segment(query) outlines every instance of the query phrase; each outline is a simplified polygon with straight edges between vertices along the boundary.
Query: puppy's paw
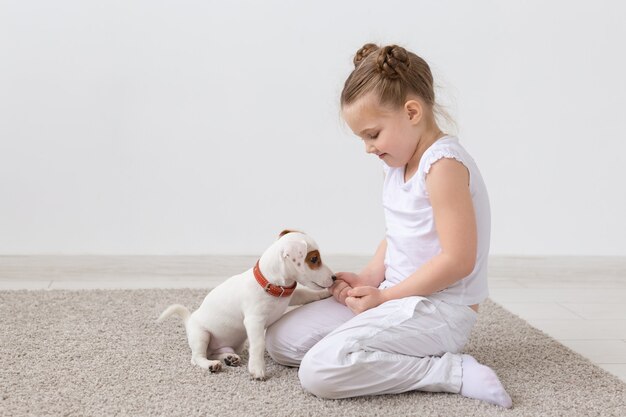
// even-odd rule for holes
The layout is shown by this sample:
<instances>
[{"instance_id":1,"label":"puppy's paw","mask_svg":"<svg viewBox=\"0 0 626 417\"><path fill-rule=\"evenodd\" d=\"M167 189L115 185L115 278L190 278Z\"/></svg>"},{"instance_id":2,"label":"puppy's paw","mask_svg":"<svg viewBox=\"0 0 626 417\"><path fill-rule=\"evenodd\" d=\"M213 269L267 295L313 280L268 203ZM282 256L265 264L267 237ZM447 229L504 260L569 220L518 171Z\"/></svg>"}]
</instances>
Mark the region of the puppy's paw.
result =
<instances>
[{"instance_id":1,"label":"puppy's paw","mask_svg":"<svg viewBox=\"0 0 626 417\"><path fill-rule=\"evenodd\" d=\"M265 368L263 363L259 364L249 363L248 369L250 374L253 379L258 380L264 380L266 379Z\"/></svg>"},{"instance_id":2,"label":"puppy's paw","mask_svg":"<svg viewBox=\"0 0 626 417\"><path fill-rule=\"evenodd\" d=\"M267 378L265 374L265 371L264 371L261 373L256 375L252 374L251 375L252 379L259 381L265 381Z\"/></svg>"},{"instance_id":3,"label":"puppy's paw","mask_svg":"<svg viewBox=\"0 0 626 417\"><path fill-rule=\"evenodd\" d=\"M228 366L236 367L241 365L241 359L238 355L234 354L233 354L226 356L224 359L224 363Z\"/></svg>"},{"instance_id":4,"label":"puppy's paw","mask_svg":"<svg viewBox=\"0 0 626 417\"><path fill-rule=\"evenodd\" d=\"M211 361L214 362L210 364L208 368L208 369L211 373L215 373L221 371L222 367L222 365L220 361Z\"/></svg>"},{"instance_id":5,"label":"puppy's paw","mask_svg":"<svg viewBox=\"0 0 626 417\"><path fill-rule=\"evenodd\" d=\"M319 300L327 298L331 296L332 294L329 289L326 289L319 291L318 297L319 295Z\"/></svg>"},{"instance_id":6,"label":"puppy's paw","mask_svg":"<svg viewBox=\"0 0 626 417\"><path fill-rule=\"evenodd\" d=\"M200 367L213 373L221 370L221 362L217 360L209 360L205 358L199 357L192 357L191 363Z\"/></svg>"},{"instance_id":7,"label":"puppy's paw","mask_svg":"<svg viewBox=\"0 0 626 417\"><path fill-rule=\"evenodd\" d=\"M323 289L325 290L314 290L310 291L311 294L308 300L305 301L304 304L324 299L329 297L333 294L327 289Z\"/></svg>"}]
</instances>

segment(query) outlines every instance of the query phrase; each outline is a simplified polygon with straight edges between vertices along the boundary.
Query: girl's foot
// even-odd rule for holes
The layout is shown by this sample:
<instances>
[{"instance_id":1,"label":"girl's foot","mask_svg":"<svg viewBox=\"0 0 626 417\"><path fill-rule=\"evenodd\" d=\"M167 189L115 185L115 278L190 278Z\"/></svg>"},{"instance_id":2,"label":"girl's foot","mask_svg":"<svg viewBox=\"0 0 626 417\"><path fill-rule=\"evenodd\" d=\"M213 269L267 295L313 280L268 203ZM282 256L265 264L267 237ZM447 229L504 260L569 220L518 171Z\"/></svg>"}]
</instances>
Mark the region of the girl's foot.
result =
<instances>
[{"instance_id":1,"label":"girl's foot","mask_svg":"<svg viewBox=\"0 0 626 417\"><path fill-rule=\"evenodd\" d=\"M511 408L512 404L512 400L505 390L494 371L490 368L477 362L471 355L462 354L462 367L463 371L462 380L462 384L460 394L466 397L473 398L488 402L506 408Z\"/></svg>"}]
</instances>

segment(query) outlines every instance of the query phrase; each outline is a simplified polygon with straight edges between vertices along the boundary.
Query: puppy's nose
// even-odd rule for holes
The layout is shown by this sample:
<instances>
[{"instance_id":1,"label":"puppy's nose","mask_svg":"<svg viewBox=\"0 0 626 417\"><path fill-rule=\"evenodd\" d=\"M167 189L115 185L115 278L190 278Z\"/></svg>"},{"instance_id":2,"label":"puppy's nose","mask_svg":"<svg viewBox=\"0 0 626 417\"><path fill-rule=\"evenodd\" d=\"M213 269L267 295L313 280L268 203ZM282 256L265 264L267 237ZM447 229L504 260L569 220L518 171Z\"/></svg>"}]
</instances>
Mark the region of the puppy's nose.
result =
<instances>
[{"instance_id":1,"label":"puppy's nose","mask_svg":"<svg viewBox=\"0 0 626 417\"><path fill-rule=\"evenodd\" d=\"M337 277L334 275L332 275L331 278L333 282L336 281Z\"/></svg>"}]
</instances>

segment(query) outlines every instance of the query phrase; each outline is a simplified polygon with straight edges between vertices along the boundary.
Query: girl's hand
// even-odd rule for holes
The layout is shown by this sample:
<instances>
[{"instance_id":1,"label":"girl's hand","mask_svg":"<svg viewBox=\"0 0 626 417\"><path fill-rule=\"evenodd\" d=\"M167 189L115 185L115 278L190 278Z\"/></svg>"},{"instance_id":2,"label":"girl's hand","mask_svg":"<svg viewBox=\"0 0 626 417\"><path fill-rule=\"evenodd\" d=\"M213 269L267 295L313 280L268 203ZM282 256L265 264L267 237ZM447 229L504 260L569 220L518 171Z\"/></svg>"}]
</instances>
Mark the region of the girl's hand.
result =
<instances>
[{"instance_id":1,"label":"girl's hand","mask_svg":"<svg viewBox=\"0 0 626 417\"><path fill-rule=\"evenodd\" d=\"M353 313L358 314L375 307L387 301L384 297L382 291L377 288L366 286L360 286L348 290L348 297L345 298L345 303Z\"/></svg>"},{"instance_id":2,"label":"girl's hand","mask_svg":"<svg viewBox=\"0 0 626 417\"><path fill-rule=\"evenodd\" d=\"M348 295L348 291L355 287L363 285L363 279L358 275L354 273L350 272L339 272L334 275L338 278L329 289L337 301L345 305L345 300Z\"/></svg>"}]
</instances>

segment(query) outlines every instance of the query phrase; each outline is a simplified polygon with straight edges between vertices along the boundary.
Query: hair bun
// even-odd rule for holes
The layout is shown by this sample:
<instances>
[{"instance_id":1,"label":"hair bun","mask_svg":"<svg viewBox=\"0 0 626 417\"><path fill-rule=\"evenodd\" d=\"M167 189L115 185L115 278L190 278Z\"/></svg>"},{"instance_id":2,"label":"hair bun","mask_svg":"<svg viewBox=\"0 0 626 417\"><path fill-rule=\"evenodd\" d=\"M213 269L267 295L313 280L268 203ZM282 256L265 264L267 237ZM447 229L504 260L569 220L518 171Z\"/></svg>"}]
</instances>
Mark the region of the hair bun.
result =
<instances>
[{"instance_id":1,"label":"hair bun","mask_svg":"<svg viewBox=\"0 0 626 417\"><path fill-rule=\"evenodd\" d=\"M371 43L367 43L360 48L355 55L353 59L353 62L355 66L355 68L358 67L361 62L369 55L373 52L379 49L379 47L375 44Z\"/></svg>"},{"instance_id":2,"label":"hair bun","mask_svg":"<svg viewBox=\"0 0 626 417\"><path fill-rule=\"evenodd\" d=\"M377 60L378 67L382 75L390 79L396 79L400 77L402 73L408 69L409 65L409 56L405 48L395 45L389 45L391 46L386 46L381 49L378 55Z\"/></svg>"}]
</instances>

